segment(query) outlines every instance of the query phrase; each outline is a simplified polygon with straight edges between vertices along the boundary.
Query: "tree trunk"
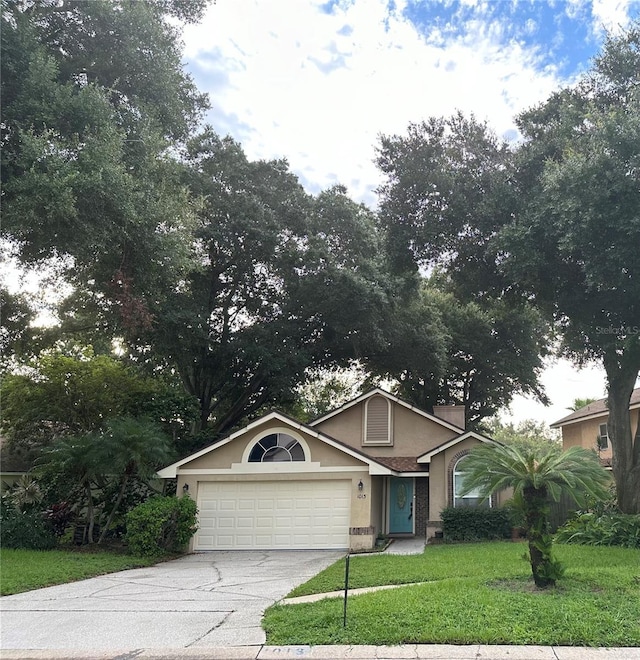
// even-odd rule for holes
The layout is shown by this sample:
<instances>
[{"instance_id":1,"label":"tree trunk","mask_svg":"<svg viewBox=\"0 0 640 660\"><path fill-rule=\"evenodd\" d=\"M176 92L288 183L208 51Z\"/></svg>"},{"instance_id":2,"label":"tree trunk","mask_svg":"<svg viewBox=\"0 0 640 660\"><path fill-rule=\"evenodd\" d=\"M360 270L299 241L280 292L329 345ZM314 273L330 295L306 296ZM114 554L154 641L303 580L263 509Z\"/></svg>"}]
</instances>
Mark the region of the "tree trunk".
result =
<instances>
[{"instance_id":1,"label":"tree trunk","mask_svg":"<svg viewBox=\"0 0 640 660\"><path fill-rule=\"evenodd\" d=\"M552 537L549 530L549 506L547 500L547 488L536 488L532 486L523 490L523 503L526 535L528 541L530 562L535 585L539 588L544 588L555 585L554 570L552 556Z\"/></svg>"},{"instance_id":2,"label":"tree trunk","mask_svg":"<svg viewBox=\"0 0 640 660\"><path fill-rule=\"evenodd\" d=\"M94 512L93 501L90 482L87 481L85 485L85 489L87 493L87 516L88 522L87 539L87 543L93 544L94 518L95 517Z\"/></svg>"},{"instance_id":3,"label":"tree trunk","mask_svg":"<svg viewBox=\"0 0 640 660\"><path fill-rule=\"evenodd\" d=\"M204 431L208 428L208 422L211 412L211 400L207 401L205 397L201 397L199 400L200 406L200 410L199 417L197 421L196 433Z\"/></svg>"},{"instance_id":4,"label":"tree trunk","mask_svg":"<svg viewBox=\"0 0 640 660\"><path fill-rule=\"evenodd\" d=\"M102 543L113 520L115 516L117 510L123 498L125 491L126 486L128 482L129 478L127 474L125 474L115 502L98 540L98 544Z\"/></svg>"},{"instance_id":5,"label":"tree trunk","mask_svg":"<svg viewBox=\"0 0 640 660\"><path fill-rule=\"evenodd\" d=\"M638 374L640 360L627 360L613 351L605 356L604 364L608 379L608 434L611 442L613 461L613 473L616 485L618 507L622 513L640 514L640 429L636 428L634 433L631 427L630 400Z\"/></svg>"}]
</instances>

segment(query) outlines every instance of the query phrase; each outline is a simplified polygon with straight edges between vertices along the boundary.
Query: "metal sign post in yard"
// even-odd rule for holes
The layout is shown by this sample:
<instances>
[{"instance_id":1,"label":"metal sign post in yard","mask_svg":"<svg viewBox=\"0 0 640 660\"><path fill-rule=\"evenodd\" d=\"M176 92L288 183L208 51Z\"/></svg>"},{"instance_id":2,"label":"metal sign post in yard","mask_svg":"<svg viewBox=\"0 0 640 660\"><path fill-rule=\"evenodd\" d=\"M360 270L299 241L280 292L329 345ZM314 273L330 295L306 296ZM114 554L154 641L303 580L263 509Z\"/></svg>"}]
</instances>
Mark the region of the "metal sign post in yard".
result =
<instances>
[{"instance_id":1,"label":"metal sign post in yard","mask_svg":"<svg viewBox=\"0 0 640 660\"><path fill-rule=\"evenodd\" d=\"M349 552L346 556L345 569L345 577L344 596L343 619L343 627L346 627L347 619L347 600L348 594L349 572L350 555Z\"/></svg>"}]
</instances>

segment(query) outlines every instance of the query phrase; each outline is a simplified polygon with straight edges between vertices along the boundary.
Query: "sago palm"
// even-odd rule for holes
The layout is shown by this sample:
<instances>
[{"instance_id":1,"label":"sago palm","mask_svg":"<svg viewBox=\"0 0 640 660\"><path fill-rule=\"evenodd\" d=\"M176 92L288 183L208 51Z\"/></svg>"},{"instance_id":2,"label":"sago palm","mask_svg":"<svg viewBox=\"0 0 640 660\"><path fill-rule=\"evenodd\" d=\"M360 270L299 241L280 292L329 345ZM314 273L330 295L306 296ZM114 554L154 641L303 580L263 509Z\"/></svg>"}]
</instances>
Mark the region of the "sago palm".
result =
<instances>
[{"instance_id":1,"label":"sago palm","mask_svg":"<svg viewBox=\"0 0 640 660\"><path fill-rule=\"evenodd\" d=\"M481 497L487 498L493 493L508 488L513 488L514 498L521 506L524 520L524 527L529 546L529 557L535 585L539 587L553 586L561 573L561 567L552 557L553 538L550 533L549 514L549 499L557 501L563 491L568 493L578 505L583 505L587 497L604 498L607 492L606 487L610 482L610 477L600 464L594 452L578 447L573 447L564 452L558 445L546 444L519 447L514 445L491 444L474 448L460 465L464 476L462 495L477 490Z\"/></svg>"}]
</instances>

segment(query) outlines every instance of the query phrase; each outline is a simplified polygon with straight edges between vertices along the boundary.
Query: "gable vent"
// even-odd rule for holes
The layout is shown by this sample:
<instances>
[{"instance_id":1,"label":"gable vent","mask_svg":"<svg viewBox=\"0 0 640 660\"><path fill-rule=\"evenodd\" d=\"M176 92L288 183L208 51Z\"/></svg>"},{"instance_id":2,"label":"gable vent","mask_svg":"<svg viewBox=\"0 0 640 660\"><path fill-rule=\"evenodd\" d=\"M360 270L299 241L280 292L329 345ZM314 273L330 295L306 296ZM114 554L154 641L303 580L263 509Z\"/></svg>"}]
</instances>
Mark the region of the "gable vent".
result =
<instances>
[{"instance_id":1,"label":"gable vent","mask_svg":"<svg viewBox=\"0 0 640 660\"><path fill-rule=\"evenodd\" d=\"M365 443L370 444L388 444L391 442L390 431L390 404L386 398L379 396L374 396L366 403L366 424Z\"/></svg>"}]
</instances>

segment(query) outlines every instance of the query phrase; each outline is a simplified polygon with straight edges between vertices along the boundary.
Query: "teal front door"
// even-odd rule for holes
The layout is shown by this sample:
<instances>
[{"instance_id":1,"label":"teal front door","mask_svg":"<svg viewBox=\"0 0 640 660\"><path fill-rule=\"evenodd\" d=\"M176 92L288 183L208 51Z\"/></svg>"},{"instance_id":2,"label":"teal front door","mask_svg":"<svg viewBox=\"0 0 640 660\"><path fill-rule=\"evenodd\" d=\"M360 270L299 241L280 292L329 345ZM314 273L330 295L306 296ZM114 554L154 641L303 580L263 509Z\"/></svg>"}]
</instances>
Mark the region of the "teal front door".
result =
<instances>
[{"instance_id":1,"label":"teal front door","mask_svg":"<svg viewBox=\"0 0 640 660\"><path fill-rule=\"evenodd\" d=\"M401 478L391 477L389 487L389 534L413 533L414 529L413 524L413 508L414 480L411 478Z\"/></svg>"}]
</instances>

